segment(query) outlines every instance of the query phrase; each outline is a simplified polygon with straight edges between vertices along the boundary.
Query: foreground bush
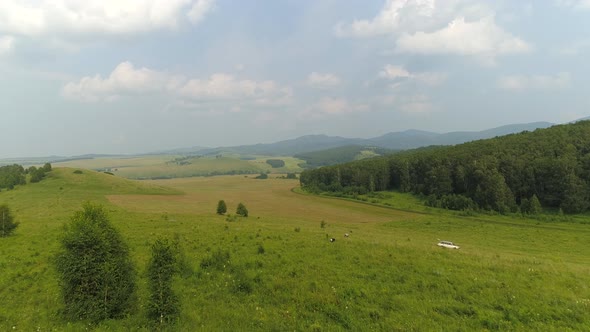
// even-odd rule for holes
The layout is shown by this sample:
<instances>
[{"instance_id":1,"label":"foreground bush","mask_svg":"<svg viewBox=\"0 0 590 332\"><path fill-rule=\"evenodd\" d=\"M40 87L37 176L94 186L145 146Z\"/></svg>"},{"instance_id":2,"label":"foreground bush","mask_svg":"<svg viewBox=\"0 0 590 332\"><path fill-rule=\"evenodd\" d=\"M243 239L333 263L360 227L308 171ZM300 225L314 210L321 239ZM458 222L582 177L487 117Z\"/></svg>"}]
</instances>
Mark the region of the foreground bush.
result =
<instances>
[{"instance_id":1,"label":"foreground bush","mask_svg":"<svg viewBox=\"0 0 590 332\"><path fill-rule=\"evenodd\" d=\"M152 256L147 268L148 280L148 284L150 293L148 307L148 315L149 319L158 323L163 324L172 320L178 316L179 310L179 301L172 289L172 278L177 269L174 249L168 240L158 239L152 246Z\"/></svg>"},{"instance_id":2,"label":"foreground bush","mask_svg":"<svg viewBox=\"0 0 590 332\"><path fill-rule=\"evenodd\" d=\"M133 305L132 297L135 288L134 269L130 259L128 247L118 232L110 223L105 210L100 206L88 203L83 206L83 210L74 213L70 223L66 226L61 242L61 247L56 259L56 266L59 278L64 305L64 313L67 318L75 320L86 319L95 322L105 319L122 317Z\"/></svg>"},{"instance_id":3,"label":"foreground bush","mask_svg":"<svg viewBox=\"0 0 590 332\"><path fill-rule=\"evenodd\" d=\"M6 237L10 235L11 235L14 230L18 225L18 223L14 221L14 219L7 205L0 205L0 237Z\"/></svg>"}]
</instances>

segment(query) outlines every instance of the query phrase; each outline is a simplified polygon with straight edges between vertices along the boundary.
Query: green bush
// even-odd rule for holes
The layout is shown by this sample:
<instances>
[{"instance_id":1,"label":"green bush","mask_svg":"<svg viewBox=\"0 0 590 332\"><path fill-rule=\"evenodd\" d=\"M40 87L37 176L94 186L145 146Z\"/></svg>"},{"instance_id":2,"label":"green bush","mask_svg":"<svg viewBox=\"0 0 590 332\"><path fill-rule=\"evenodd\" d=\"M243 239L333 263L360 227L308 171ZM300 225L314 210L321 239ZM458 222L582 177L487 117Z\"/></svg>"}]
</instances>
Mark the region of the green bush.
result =
<instances>
[{"instance_id":1,"label":"green bush","mask_svg":"<svg viewBox=\"0 0 590 332\"><path fill-rule=\"evenodd\" d=\"M151 251L152 255L147 268L149 294L149 301L147 307L147 314L149 319L158 323L163 324L171 321L177 317L179 313L179 302L177 297L172 290L172 285L173 277L177 270L175 249L168 240L158 238L152 246Z\"/></svg>"},{"instance_id":2,"label":"green bush","mask_svg":"<svg viewBox=\"0 0 590 332\"><path fill-rule=\"evenodd\" d=\"M236 210L236 215L239 215L244 217L248 217L248 211L246 207L243 203L239 203Z\"/></svg>"},{"instance_id":3,"label":"green bush","mask_svg":"<svg viewBox=\"0 0 590 332\"><path fill-rule=\"evenodd\" d=\"M18 226L18 222L15 222L13 217L8 206L6 205L0 205L0 237L6 237L12 234L12 233L16 228Z\"/></svg>"},{"instance_id":4,"label":"green bush","mask_svg":"<svg viewBox=\"0 0 590 332\"><path fill-rule=\"evenodd\" d=\"M111 224L103 207L88 203L83 206L82 211L75 212L70 222L65 228L60 244L60 248L55 261L64 305L64 313L67 318L75 320L83 319L95 322L106 319L122 317L133 305L133 296L135 288L135 271L129 255L128 247L119 233Z\"/></svg>"},{"instance_id":5,"label":"green bush","mask_svg":"<svg viewBox=\"0 0 590 332\"><path fill-rule=\"evenodd\" d=\"M226 213L227 211L227 206L224 200L220 200L218 203L217 208L217 214L222 215Z\"/></svg>"}]
</instances>

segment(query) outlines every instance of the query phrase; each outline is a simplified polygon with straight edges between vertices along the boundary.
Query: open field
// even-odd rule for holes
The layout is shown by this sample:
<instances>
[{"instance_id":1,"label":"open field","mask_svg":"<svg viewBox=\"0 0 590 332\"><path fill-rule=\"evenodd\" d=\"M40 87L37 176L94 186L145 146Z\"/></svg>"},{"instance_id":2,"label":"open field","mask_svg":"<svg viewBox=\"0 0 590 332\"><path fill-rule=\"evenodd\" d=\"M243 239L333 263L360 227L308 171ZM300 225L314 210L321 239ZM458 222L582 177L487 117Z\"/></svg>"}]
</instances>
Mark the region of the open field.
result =
<instances>
[{"instance_id":1,"label":"open field","mask_svg":"<svg viewBox=\"0 0 590 332\"><path fill-rule=\"evenodd\" d=\"M554 222L486 215L467 216L418 206L411 196L393 193L385 198L389 206L376 206L360 202L301 194L290 190L298 185L298 181L274 178L258 180L242 175L175 179L137 182L86 170L81 174L73 174L73 168L54 169L46 180L0 193L0 204L8 204L21 224L13 236L0 239L0 330L55 330L78 331L87 328L85 322L64 322L60 315L61 304L56 276L51 260L56 251L62 226L85 200L105 204L114 224L128 241L138 272L138 305L127 318L99 323L97 330L148 330L143 306L147 296L145 270L151 244L159 235L181 240L188 264L174 283L181 302L181 316L172 330L358 330L437 330L545 330L574 331L590 329L590 227L577 222ZM233 214L238 203L243 202L250 211L250 217L231 222L215 214L216 202L222 198L227 202L229 212ZM217 268L202 268L200 262L219 251L230 253L229 260ZM438 239L455 241L461 250L444 250L436 246ZM328 237L337 238L330 244Z\"/></svg>"},{"instance_id":2,"label":"open field","mask_svg":"<svg viewBox=\"0 0 590 332\"><path fill-rule=\"evenodd\" d=\"M181 178L186 177L219 175L228 174L254 174L264 172L278 173L299 172L303 169L297 165L304 161L291 157L250 156L243 159L238 155L224 155L219 158L215 156L195 157L186 157L166 155L155 155L151 156L145 156L124 158L112 157L72 160L53 164L58 167L65 167L82 168L103 171L109 171L118 176L133 179ZM285 167L273 168L266 163L266 159L282 159L285 163Z\"/></svg>"}]
</instances>

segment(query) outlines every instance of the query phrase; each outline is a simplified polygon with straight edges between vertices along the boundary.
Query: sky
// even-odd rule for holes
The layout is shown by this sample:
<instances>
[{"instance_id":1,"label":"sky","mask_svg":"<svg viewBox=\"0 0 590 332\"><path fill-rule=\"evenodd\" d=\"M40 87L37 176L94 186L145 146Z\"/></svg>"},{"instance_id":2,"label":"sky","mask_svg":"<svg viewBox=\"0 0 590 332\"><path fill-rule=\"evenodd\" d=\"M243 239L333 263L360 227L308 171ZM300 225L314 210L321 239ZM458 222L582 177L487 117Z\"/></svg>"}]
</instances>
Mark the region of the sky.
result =
<instances>
[{"instance_id":1,"label":"sky","mask_svg":"<svg viewBox=\"0 0 590 332\"><path fill-rule=\"evenodd\" d=\"M131 154L194 146L212 147L274 142L312 134L367 138L395 131L414 129L442 132L486 129L508 124L543 121L562 123L590 116L590 0L238 0L0 0L0 158L59 155L68 156L92 153Z\"/></svg>"}]
</instances>

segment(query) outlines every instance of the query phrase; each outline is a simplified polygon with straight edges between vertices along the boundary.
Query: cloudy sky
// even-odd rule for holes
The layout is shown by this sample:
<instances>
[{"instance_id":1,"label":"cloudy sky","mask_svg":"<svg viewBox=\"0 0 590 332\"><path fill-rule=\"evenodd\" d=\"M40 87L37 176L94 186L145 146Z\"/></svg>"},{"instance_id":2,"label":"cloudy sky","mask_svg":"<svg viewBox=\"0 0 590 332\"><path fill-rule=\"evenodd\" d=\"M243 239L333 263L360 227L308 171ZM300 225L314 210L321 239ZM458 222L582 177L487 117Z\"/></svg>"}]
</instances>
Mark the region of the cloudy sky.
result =
<instances>
[{"instance_id":1,"label":"cloudy sky","mask_svg":"<svg viewBox=\"0 0 590 332\"><path fill-rule=\"evenodd\" d=\"M191 146L218 146L272 142L313 133L353 137L372 137L393 131L417 129L439 132L485 129L507 124L543 121L561 123L590 115L590 0L248 0L0 0L0 158L95 153L136 153Z\"/></svg>"}]
</instances>

